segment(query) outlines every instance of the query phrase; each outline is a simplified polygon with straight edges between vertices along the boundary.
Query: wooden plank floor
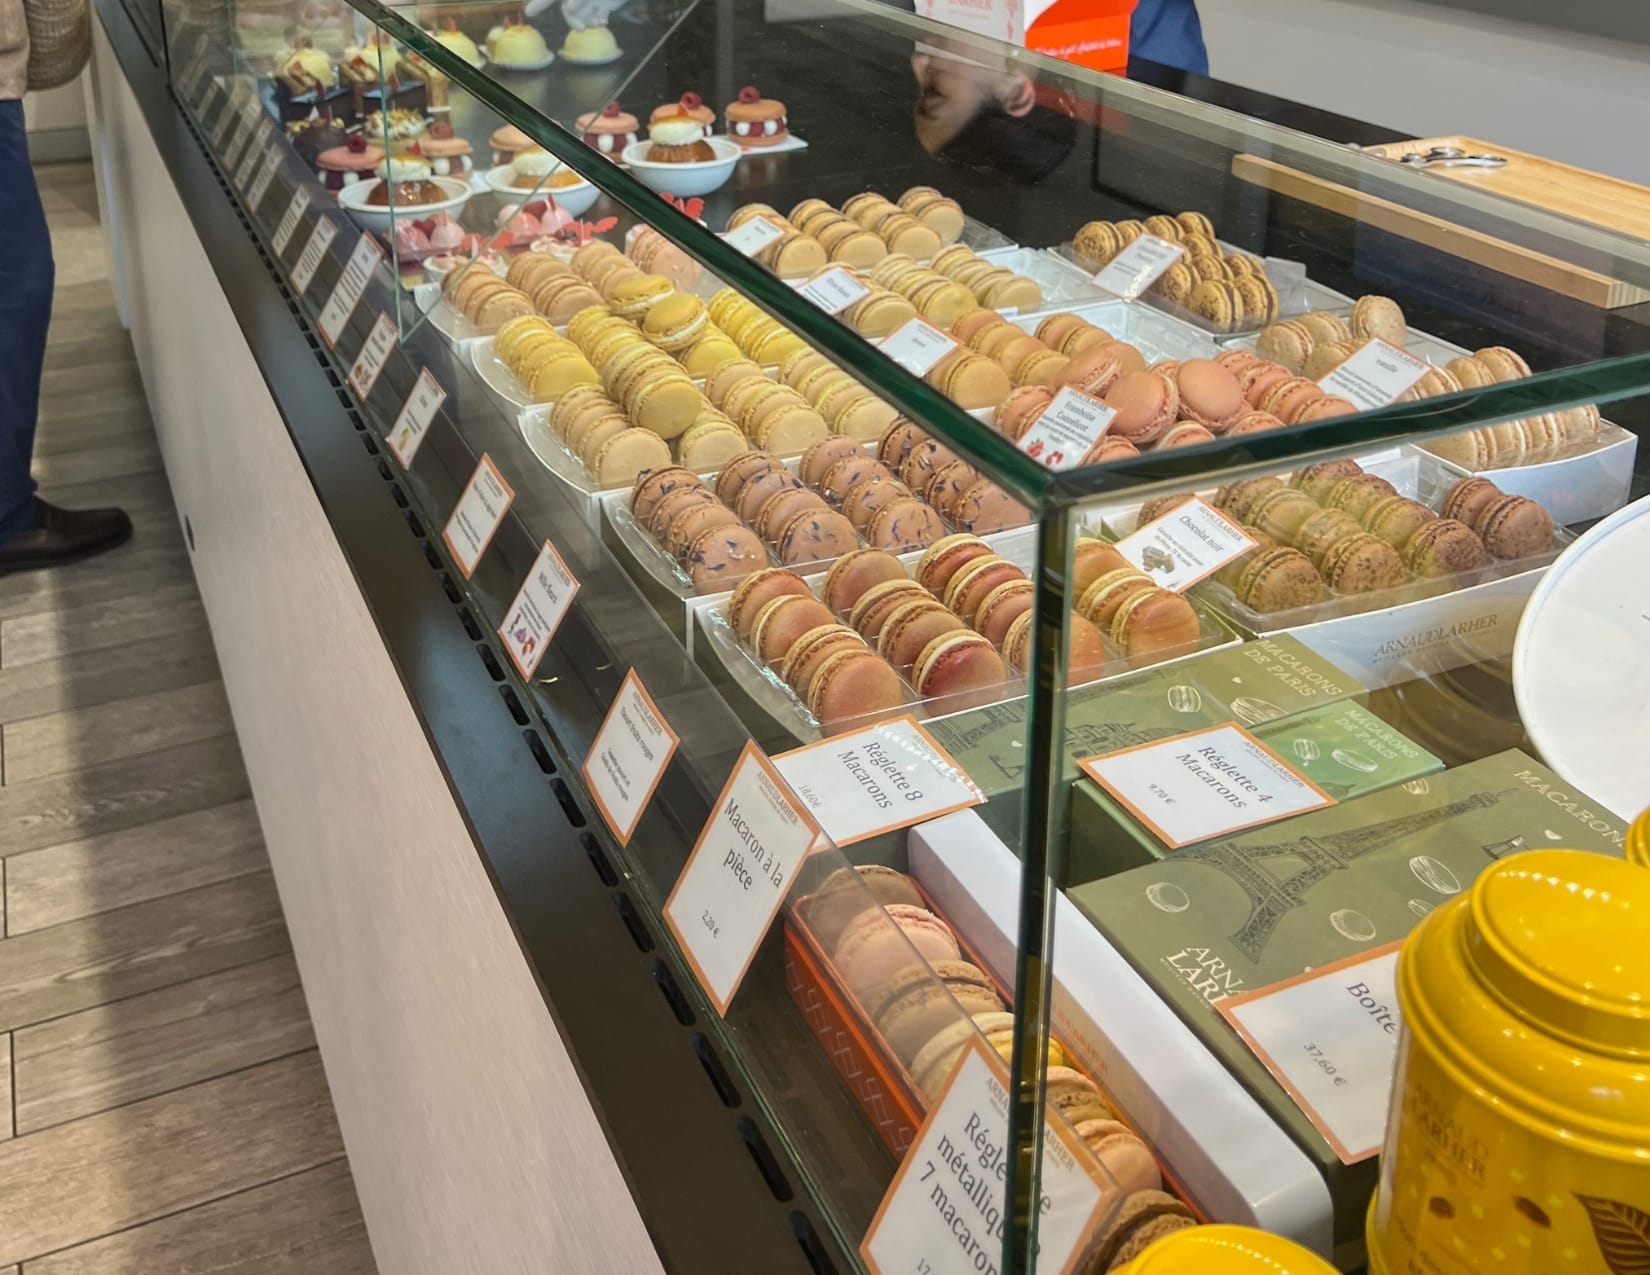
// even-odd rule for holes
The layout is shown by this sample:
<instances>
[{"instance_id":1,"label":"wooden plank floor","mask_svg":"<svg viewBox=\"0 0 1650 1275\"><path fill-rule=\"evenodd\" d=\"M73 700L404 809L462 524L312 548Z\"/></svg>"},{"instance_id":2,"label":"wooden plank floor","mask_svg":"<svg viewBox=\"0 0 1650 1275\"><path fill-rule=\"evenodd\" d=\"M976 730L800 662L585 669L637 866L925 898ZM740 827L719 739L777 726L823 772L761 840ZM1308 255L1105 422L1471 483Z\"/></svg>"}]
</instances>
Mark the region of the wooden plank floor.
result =
<instances>
[{"instance_id":1,"label":"wooden plank floor","mask_svg":"<svg viewBox=\"0 0 1650 1275\"><path fill-rule=\"evenodd\" d=\"M137 528L130 544L82 565L0 578L0 1275L298 1275L371 1275L375 1271L212 649L131 350L113 304L89 165L38 169L59 267L35 468L44 495L67 505L123 505Z\"/></svg>"}]
</instances>

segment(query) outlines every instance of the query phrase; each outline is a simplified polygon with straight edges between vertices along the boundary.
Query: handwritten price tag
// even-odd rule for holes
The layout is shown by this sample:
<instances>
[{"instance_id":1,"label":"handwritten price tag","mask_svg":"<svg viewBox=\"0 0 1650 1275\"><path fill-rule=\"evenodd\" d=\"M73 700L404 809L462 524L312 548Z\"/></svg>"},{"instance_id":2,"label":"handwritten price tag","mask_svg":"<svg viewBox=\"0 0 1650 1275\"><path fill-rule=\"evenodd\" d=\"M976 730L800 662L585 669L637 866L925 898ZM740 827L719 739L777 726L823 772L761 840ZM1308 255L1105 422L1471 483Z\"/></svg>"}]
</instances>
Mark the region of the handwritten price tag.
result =
<instances>
[{"instance_id":1,"label":"handwritten price tag","mask_svg":"<svg viewBox=\"0 0 1650 1275\"><path fill-rule=\"evenodd\" d=\"M1303 1111L1345 1164L1354 1164L1380 1153L1387 1121L1393 1072L1401 1023L1395 985L1399 941L1272 985L1224 999L1215 1006Z\"/></svg>"},{"instance_id":2,"label":"handwritten price tag","mask_svg":"<svg viewBox=\"0 0 1650 1275\"><path fill-rule=\"evenodd\" d=\"M1038 419L1019 441L1020 449L1052 470L1064 470L1080 466L1089 452L1105 433L1117 413L1105 402L1067 386L1061 390Z\"/></svg>"},{"instance_id":3,"label":"handwritten price tag","mask_svg":"<svg viewBox=\"0 0 1650 1275\"><path fill-rule=\"evenodd\" d=\"M1092 277L1096 285L1123 298L1134 299L1142 294L1185 253L1185 246L1151 235L1140 235Z\"/></svg>"},{"instance_id":4,"label":"handwritten price tag","mask_svg":"<svg viewBox=\"0 0 1650 1275\"><path fill-rule=\"evenodd\" d=\"M798 289L799 293L813 304L834 316L868 295L869 289L852 276L850 272L841 267L834 267L821 273Z\"/></svg>"},{"instance_id":5,"label":"handwritten price tag","mask_svg":"<svg viewBox=\"0 0 1650 1275\"><path fill-rule=\"evenodd\" d=\"M427 368L422 370L406 402L394 422L386 439L387 444L404 469L409 469L424 437L446 397L446 392Z\"/></svg>"},{"instance_id":6,"label":"handwritten price tag","mask_svg":"<svg viewBox=\"0 0 1650 1275\"><path fill-rule=\"evenodd\" d=\"M820 834L816 823L795 801L769 759L748 740L665 906L664 919L681 944L701 986L721 1014L725 1014L798 869Z\"/></svg>"}]
</instances>

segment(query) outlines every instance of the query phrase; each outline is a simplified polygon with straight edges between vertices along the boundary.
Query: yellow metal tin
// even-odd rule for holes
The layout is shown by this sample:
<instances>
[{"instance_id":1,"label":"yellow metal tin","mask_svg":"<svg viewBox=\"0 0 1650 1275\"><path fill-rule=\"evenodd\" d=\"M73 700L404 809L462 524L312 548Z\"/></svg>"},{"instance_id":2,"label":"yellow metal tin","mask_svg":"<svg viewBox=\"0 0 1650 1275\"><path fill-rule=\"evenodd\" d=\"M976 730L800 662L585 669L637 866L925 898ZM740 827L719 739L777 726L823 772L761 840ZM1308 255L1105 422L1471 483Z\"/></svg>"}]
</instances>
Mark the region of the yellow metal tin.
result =
<instances>
[{"instance_id":1,"label":"yellow metal tin","mask_svg":"<svg viewBox=\"0 0 1650 1275\"><path fill-rule=\"evenodd\" d=\"M1407 940L1398 958L1397 983L1403 1021L1380 1183L1366 1227L1371 1275L1559 1274L1566 1272L1624 1275L1650 1270L1650 877L1622 861L1578 851L1552 850L1514 855L1483 873L1470 892L1434 912Z\"/></svg>"},{"instance_id":2,"label":"yellow metal tin","mask_svg":"<svg viewBox=\"0 0 1650 1275\"><path fill-rule=\"evenodd\" d=\"M1646 808L1629 827L1625 841L1625 856L1628 861L1644 867L1650 867L1650 808Z\"/></svg>"},{"instance_id":3,"label":"yellow metal tin","mask_svg":"<svg viewBox=\"0 0 1650 1275\"><path fill-rule=\"evenodd\" d=\"M1270 1233L1235 1225L1208 1225L1175 1232L1152 1244L1144 1254L1118 1269L1119 1275L1336 1275L1335 1268L1299 1245Z\"/></svg>"}]
</instances>

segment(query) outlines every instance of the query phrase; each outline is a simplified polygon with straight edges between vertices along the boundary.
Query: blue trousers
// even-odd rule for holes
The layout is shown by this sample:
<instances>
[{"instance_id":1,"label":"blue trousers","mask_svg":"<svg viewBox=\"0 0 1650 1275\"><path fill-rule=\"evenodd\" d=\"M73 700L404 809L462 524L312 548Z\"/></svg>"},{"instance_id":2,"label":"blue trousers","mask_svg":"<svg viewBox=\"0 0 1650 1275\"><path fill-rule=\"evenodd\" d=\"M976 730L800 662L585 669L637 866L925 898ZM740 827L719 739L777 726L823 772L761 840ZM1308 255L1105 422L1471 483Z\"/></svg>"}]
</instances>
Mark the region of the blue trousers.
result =
<instances>
[{"instance_id":1,"label":"blue trousers","mask_svg":"<svg viewBox=\"0 0 1650 1275\"><path fill-rule=\"evenodd\" d=\"M35 485L30 472L47 335L52 306L55 270L50 237L29 157L21 101L0 101L0 225L6 228L9 247L0 254L0 542L37 525Z\"/></svg>"}]
</instances>

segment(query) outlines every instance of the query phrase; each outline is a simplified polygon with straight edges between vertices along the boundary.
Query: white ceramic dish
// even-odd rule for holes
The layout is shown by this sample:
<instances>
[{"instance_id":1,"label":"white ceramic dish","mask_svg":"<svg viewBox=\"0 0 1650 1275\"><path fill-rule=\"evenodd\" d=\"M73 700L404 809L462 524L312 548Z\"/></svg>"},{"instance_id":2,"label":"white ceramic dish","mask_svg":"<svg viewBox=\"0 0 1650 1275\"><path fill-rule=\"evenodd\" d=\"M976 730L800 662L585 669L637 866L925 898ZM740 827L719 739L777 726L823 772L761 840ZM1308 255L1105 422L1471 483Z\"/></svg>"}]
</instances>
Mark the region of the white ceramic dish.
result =
<instances>
[{"instance_id":1,"label":"white ceramic dish","mask_svg":"<svg viewBox=\"0 0 1650 1275\"><path fill-rule=\"evenodd\" d=\"M509 165L501 165L487 170L485 180L488 188L502 199L520 205L539 199L554 199L555 203L572 217L579 217L593 204L600 194L599 188L581 177L579 185L553 188L543 183L535 189L523 189L510 184L515 170Z\"/></svg>"},{"instance_id":2,"label":"white ceramic dish","mask_svg":"<svg viewBox=\"0 0 1650 1275\"><path fill-rule=\"evenodd\" d=\"M1108 331L1116 338L1135 345L1150 362L1216 357L1218 346L1209 334L1188 323L1153 308L1113 298L1085 303L1052 306L1038 312L1016 315L1010 321L1033 334L1042 322L1054 313L1073 313Z\"/></svg>"},{"instance_id":3,"label":"white ceramic dish","mask_svg":"<svg viewBox=\"0 0 1650 1275\"><path fill-rule=\"evenodd\" d=\"M1624 507L1588 531L1553 565L1531 595L1518 629L1513 652L1513 687L1523 725L1548 766L1626 821L1650 806L1650 575L1643 567L1650 550L1650 496Z\"/></svg>"},{"instance_id":4,"label":"white ceramic dish","mask_svg":"<svg viewBox=\"0 0 1650 1275\"><path fill-rule=\"evenodd\" d=\"M493 337L487 336L471 342L465 347L475 371L507 416L516 417L522 409L532 405L534 401L507 366L495 355Z\"/></svg>"},{"instance_id":5,"label":"white ceramic dish","mask_svg":"<svg viewBox=\"0 0 1650 1275\"><path fill-rule=\"evenodd\" d=\"M479 338L482 334L464 315L456 310L446 301L439 283L425 283L416 286L413 290L414 303L425 316L430 325L452 342L461 343Z\"/></svg>"},{"instance_id":6,"label":"white ceramic dish","mask_svg":"<svg viewBox=\"0 0 1650 1275\"><path fill-rule=\"evenodd\" d=\"M384 234L392 233L392 217L421 218L444 212L456 218L474 194L467 181L446 177L430 177L431 181L448 193L449 198L433 203L392 209L387 206L370 206L365 202L370 193L377 188L379 181L361 182L343 187L337 194L338 203L364 228Z\"/></svg>"},{"instance_id":7,"label":"white ceramic dish","mask_svg":"<svg viewBox=\"0 0 1650 1275\"><path fill-rule=\"evenodd\" d=\"M655 191L683 198L705 195L721 187L730 178L742 152L736 144L722 137L713 137L707 140L716 156L713 160L682 163L651 163L645 158L652 144L644 140L627 146L622 153L622 160L644 185Z\"/></svg>"}]
</instances>

